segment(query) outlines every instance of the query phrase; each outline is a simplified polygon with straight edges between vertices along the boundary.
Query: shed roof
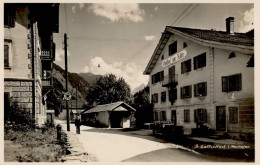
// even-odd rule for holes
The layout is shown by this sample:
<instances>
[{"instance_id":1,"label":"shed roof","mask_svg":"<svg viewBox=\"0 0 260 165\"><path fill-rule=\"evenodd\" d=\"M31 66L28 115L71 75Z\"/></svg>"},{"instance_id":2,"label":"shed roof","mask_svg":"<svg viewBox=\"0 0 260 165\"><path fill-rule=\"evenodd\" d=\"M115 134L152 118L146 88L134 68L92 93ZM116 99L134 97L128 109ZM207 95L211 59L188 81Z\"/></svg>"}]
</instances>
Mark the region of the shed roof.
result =
<instances>
[{"instance_id":1,"label":"shed roof","mask_svg":"<svg viewBox=\"0 0 260 165\"><path fill-rule=\"evenodd\" d=\"M111 111L115 110L117 107L122 106L128 110L131 111L137 111L134 108L127 104L121 101L117 101L119 102L110 103L110 104L97 105L97 106L83 112L80 114L96 113L98 112Z\"/></svg>"}]
</instances>

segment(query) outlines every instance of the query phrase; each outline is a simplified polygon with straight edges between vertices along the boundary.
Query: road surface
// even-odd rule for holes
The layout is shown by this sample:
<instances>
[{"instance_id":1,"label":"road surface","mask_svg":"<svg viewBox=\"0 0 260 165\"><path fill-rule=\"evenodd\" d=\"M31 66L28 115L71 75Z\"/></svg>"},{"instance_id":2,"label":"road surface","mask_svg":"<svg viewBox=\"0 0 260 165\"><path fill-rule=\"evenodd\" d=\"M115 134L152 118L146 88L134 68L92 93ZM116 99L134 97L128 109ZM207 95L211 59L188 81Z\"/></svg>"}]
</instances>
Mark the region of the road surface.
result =
<instances>
[{"instance_id":1,"label":"road surface","mask_svg":"<svg viewBox=\"0 0 260 165\"><path fill-rule=\"evenodd\" d=\"M152 136L152 130L126 131L119 129L95 128L87 126L81 126L81 133L76 135L80 143L82 143L84 150L88 153L94 156L98 162L158 162L212 162L216 160L211 158L210 158L198 153L178 145L172 144L165 141ZM70 133L76 133L75 125L71 124L70 127ZM61 122L62 128L66 131L66 122Z\"/></svg>"}]
</instances>

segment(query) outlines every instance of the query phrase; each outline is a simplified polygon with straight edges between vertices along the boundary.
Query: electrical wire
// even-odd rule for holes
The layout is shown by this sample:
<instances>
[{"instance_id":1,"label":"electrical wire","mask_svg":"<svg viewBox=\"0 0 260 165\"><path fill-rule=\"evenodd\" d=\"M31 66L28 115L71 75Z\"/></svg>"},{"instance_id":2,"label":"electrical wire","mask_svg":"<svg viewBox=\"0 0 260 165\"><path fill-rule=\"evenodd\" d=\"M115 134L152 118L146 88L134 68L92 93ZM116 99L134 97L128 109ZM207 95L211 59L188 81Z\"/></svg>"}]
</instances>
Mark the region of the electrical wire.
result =
<instances>
[{"instance_id":1,"label":"electrical wire","mask_svg":"<svg viewBox=\"0 0 260 165\"><path fill-rule=\"evenodd\" d=\"M178 19L174 19L176 20L170 25L174 25L183 14L194 4L189 4L181 13L177 18Z\"/></svg>"},{"instance_id":2,"label":"electrical wire","mask_svg":"<svg viewBox=\"0 0 260 165\"><path fill-rule=\"evenodd\" d=\"M197 5L192 9L191 10L191 11L186 14L183 18L182 20L181 18L181 22L180 20L176 25L177 25L182 22L184 18L186 17L192 12L199 6L199 4L195 4Z\"/></svg>"}]
</instances>

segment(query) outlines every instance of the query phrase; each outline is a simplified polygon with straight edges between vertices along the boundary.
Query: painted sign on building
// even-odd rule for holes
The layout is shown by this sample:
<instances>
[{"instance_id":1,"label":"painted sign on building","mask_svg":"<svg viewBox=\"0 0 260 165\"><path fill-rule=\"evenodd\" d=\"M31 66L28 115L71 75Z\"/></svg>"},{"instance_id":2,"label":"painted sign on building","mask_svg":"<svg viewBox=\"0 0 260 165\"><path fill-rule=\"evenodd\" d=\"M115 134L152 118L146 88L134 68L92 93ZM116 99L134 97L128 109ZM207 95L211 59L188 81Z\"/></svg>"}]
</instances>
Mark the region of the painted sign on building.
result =
<instances>
[{"instance_id":1,"label":"painted sign on building","mask_svg":"<svg viewBox=\"0 0 260 165\"><path fill-rule=\"evenodd\" d=\"M187 53L186 50L182 50L181 52L177 53L174 55L164 60L163 59L162 66L165 67L174 63L186 57Z\"/></svg>"}]
</instances>

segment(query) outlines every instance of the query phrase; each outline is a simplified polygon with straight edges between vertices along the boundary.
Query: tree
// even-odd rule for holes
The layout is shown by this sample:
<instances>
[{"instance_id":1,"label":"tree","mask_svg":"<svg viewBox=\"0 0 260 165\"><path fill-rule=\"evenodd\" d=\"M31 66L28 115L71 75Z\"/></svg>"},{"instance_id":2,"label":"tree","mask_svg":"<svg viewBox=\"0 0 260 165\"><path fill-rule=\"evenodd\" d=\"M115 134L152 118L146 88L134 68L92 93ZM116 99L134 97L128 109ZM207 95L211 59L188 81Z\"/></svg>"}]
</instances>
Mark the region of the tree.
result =
<instances>
[{"instance_id":1,"label":"tree","mask_svg":"<svg viewBox=\"0 0 260 165\"><path fill-rule=\"evenodd\" d=\"M149 87L148 84L145 88L139 91L134 94L134 103L131 105L137 110L135 114L136 122L137 127L141 127L144 123L152 122L153 120L153 104L150 103L149 96Z\"/></svg>"},{"instance_id":2,"label":"tree","mask_svg":"<svg viewBox=\"0 0 260 165\"><path fill-rule=\"evenodd\" d=\"M58 116L62 110L62 92L61 92L57 89L53 88L55 89L53 89L47 93L47 98L46 103L47 101L47 107L51 109L54 109L55 113L55 116Z\"/></svg>"},{"instance_id":3,"label":"tree","mask_svg":"<svg viewBox=\"0 0 260 165\"><path fill-rule=\"evenodd\" d=\"M98 105L111 103L119 101L123 101L129 104L131 102L130 95L130 88L129 86L122 77L117 78L115 75L111 74L106 74L98 79L94 84L90 86L86 99L88 103L88 106L92 107L94 104Z\"/></svg>"}]
</instances>

